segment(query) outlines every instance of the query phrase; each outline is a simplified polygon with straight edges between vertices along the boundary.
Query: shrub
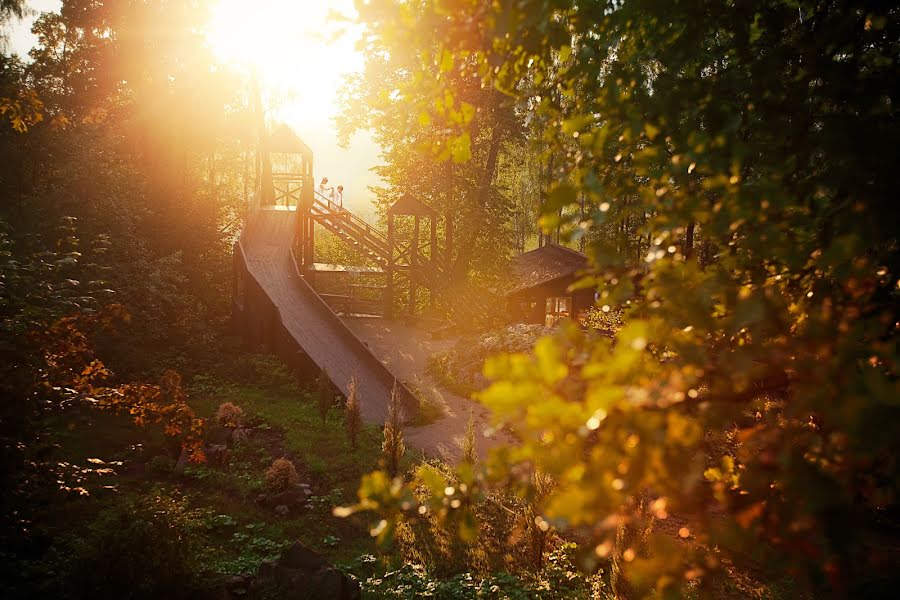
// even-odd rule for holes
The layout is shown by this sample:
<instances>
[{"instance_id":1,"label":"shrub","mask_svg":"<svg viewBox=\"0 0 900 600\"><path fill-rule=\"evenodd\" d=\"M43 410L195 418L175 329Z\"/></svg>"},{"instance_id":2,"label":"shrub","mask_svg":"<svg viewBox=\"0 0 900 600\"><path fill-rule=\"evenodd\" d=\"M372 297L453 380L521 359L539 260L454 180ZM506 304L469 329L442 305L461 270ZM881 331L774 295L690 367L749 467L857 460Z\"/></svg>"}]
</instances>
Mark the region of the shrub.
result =
<instances>
[{"instance_id":1,"label":"shrub","mask_svg":"<svg viewBox=\"0 0 900 600\"><path fill-rule=\"evenodd\" d=\"M467 464L472 465L477 461L476 430L474 411L470 411L470 417L468 421L462 445L462 462Z\"/></svg>"},{"instance_id":2,"label":"shrub","mask_svg":"<svg viewBox=\"0 0 900 600\"><path fill-rule=\"evenodd\" d=\"M283 457L275 460L267 470L265 474L266 487L271 491L276 493L285 491L299 484L300 478L298 473L294 465L289 459Z\"/></svg>"},{"instance_id":3,"label":"shrub","mask_svg":"<svg viewBox=\"0 0 900 600\"><path fill-rule=\"evenodd\" d=\"M152 472L159 475L168 475L174 472L176 468L176 461L169 456L164 454L154 456L147 462L147 468Z\"/></svg>"},{"instance_id":4,"label":"shrub","mask_svg":"<svg viewBox=\"0 0 900 600\"><path fill-rule=\"evenodd\" d=\"M238 357L235 361L233 375L242 382L274 388L292 389L295 381L294 375L281 359L273 355L245 354Z\"/></svg>"},{"instance_id":5,"label":"shrub","mask_svg":"<svg viewBox=\"0 0 900 600\"><path fill-rule=\"evenodd\" d=\"M60 593L62 597L85 598L190 598L197 592L193 561L196 554L191 539L187 534L188 524L183 505L179 500L156 493L147 498L126 501L103 512L85 528L64 539L54 553L60 557Z\"/></svg>"},{"instance_id":6,"label":"shrub","mask_svg":"<svg viewBox=\"0 0 900 600\"><path fill-rule=\"evenodd\" d=\"M429 357L426 372L435 377L443 386L457 394L468 397L485 387L487 382L483 375L483 366L486 359L498 353L526 353L531 351L539 338L551 331L542 325L522 324L515 324L502 329L495 330L482 334L463 337L451 348L434 354Z\"/></svg>"},{"instance_id":7,"label":"shrub","mask_svg":"<svg viewBox=\"0 0 900 600\"><path fill-rule=\"evenodd\" d=\"M220 426L234 428L240 426L243 420L244 414L242 409L238 406L230 402L226 402L219 405L216 415L217 422Z\"/></svg>"},{"instance_id":8,"label":"shrub","mask_svg":"<svg viewBox=\"0 0 900 600\"><path fill-rule=\"evenodd\" d=\"M395 380L391 395L388 415L384 427L382 450L387 469L391 477L397 477L400 461L405 453L405 444L403 439L402 424L399 402L399 389L398 384Z\"/></svg>"},{"instance_id":9,"label":"shrub","mask_svg":"<svg viewBox=\"0 0 900 600\"><path fill-rule=\"evenodd\" d=\"M355 450L357 447L358 436L362 428L362 421L359 404L357 396L358 392L358 384L355 374L351 379L348 388L348 397L345 408L345 429L348 437L351 443L351 447Z\"/></svg>"},{"instance_id":10,"label":"shrub","mask_svg":"<svg viewBox=\"0 0 900 600\"><path fill-rule=\"evenodd\" d=\"M324 425L328 412L334 400L333 386L328 376L327 372L323 367L317 379L317 408Z\"/></svg>"}]
</instances>

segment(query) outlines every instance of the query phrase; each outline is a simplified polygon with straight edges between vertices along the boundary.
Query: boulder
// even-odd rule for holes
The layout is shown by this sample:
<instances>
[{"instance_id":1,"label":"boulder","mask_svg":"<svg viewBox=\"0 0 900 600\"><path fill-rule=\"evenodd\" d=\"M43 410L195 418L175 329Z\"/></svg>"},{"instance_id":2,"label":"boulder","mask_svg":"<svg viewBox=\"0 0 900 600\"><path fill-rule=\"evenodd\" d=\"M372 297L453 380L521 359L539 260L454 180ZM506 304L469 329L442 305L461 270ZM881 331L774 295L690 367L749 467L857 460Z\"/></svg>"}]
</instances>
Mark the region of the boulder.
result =
<instances>
[{"instance_id":1,"label":"boulder","mask_svg":"<svg viewBox=\"0 0 900 600\"><path fill-rule=\"evenodd\" d=\"M180 474L183 473L188 463L190 458L190 454L187 448L182 448L178 459L175 466L175 471Z\"/></svg>"},{"instance_id":2,"label":"boulder","mask_svg":"<svg viewBox=\"0 0 900 600\"><path fill-rule=\"evenodd\" d=\"M294 512L298 511L305 506L306 501L311 494L309 486L305 484L298 484L290 489L276 493L261 494L257 496L256 503L270 509L275 509L279 506L286 506L290 511Z\"/></svg>"},{"instance_id":3,"label":"boulder","mask_svg":"<svg viewBox=\"0 0 900 600\"><path fill-rule=\"evenodd\" d=\"M211 444L222 445L227 445L231 443L233 436L233 429L229 427L219 426L214 426L209 431L207 438Z\"/></svg>"},{"instance_id":4,"label":"boulder","mask_svg":"<svg viewBox=\"0 0 900 600\"><path fill-rule=\"evenodd\" d=\"M210 444L205 447L205 452L208 464L212 467L217 467L221 468L227 466L228 460L228 449L226 445L222 444Z\"/></svg>"},{"instance_id":5,"label":"boulder","mask_svg":"<svg viewBox=\"0 0 900 600\"><path fill-rule=\"evenodd\" d=\"M276 597L287 600L358 600L361 596L359 584L344 575L336 569L323 557L302 544L297 542L283 552L278 561L264 561L249 588L248 598Z\"/></svg>"},{"instance_id":6,"label":"boulder","mask_svg":"<svg viewBox=\"0 0 900 600\"><path fill-rule=\"evenodd\" d=\"M288 506L282 504L280 505L275 506L275 511L278 515L282 516L286 516L289 514L290 510Z\"/></svg>"}]
</instances>

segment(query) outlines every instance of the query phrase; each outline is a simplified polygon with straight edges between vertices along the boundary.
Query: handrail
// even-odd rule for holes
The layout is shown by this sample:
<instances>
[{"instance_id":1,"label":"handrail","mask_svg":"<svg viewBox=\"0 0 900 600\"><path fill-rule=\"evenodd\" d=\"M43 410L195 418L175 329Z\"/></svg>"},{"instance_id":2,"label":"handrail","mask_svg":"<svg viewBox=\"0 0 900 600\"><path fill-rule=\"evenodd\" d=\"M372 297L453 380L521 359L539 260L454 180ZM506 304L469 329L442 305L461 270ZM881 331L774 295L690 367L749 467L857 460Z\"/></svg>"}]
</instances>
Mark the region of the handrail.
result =
<instances>
[{"instance_id":1,"label":"handrail","mask_svg":"<svg viewBox=\"0 0 900 600\"><path fill-rule=\"evenodd\" d=\"M319 205L314 205L313 209L313 214L319 222L329 221L333 228L340 226L348 230L353 233L355 237L360 239L371 246L375 251L386 258L388 253L387 242L372 232L377 231L370 228L368 231L357 224L345 220L342 215L326 211Z\"/></svg>"},{"instance_id":2,"label":"handrail","mask_svg":"<svg viewBox=\"0 0 900 600\"><path fill-rule=\"evenodd\" d=\"M352 237L339 227L329 221L320 221L327 229L346 240L352 239ZM375 256L369 256L373 261L380 266L385 267L387 266L387 260L380 252L373 252Z\"/></svg>"},{"instance_id":3,"label":"handrail","mask_svg":"<svg viewBox=\"0 0 900 600\"><path fill-rule=\"evenodd\" d=\"M327 209L333 213L340 213L344 216L349 217L350 221L370 234L387 244L387 238L382 232L372 226L367 222L343 207L335 203L330 199L324 195L314 190L314 200L318 197L318 204L324 204Z\"/></svg>"}]
</instances>

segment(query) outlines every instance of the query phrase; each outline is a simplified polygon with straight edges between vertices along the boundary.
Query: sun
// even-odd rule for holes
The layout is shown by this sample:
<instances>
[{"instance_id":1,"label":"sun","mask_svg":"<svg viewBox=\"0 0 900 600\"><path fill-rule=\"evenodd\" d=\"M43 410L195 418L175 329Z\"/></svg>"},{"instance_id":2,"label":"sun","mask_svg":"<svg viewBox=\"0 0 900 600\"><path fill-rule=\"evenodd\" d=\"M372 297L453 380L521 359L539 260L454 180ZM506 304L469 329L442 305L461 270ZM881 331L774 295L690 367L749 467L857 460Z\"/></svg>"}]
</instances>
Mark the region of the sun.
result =
<instances>
[{"instance_id":1,"label":"sun","mask_svg":"<svg viewBox=\"0 0 900 600\"><path fill-rule=\"evenodd\" d=\"M250 3L245 0L219 0L212 8L208 32L209 44L220 62L255 71L264 90L276 99L275 117L298 126L325 126L338 111L336 99L344 75L362 68L363 58L355 48L355 30L345 22L330 17L335 13L350 16L354 15L352 0L325 2L321 0L260 0Z\"/></svg>"}]
</instances>

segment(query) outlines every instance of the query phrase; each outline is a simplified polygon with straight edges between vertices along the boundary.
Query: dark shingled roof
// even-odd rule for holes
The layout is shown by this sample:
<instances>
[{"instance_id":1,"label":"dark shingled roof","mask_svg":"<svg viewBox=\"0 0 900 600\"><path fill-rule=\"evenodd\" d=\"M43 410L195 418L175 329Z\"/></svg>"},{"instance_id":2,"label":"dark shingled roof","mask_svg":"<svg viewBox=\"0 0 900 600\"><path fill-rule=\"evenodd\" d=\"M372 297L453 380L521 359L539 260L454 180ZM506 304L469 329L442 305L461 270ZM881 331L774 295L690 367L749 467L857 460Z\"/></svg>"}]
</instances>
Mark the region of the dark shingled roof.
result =
<instances>
[{"instance_id":1,"label":"dark shingled roof","mask_svg":"<svg viewBox=\"0 0 900 600\"><path fill-rule=\"evenodd\" d=\"M426 204L409 194L403 194L396 202L389 207L388 213L395 215L408 215L431 216L435 215L436 211Z\"/></svg>"},{"instance_id":2,"label":"dark shingled roof","mask_svg":"<svg viewBox=\"0 0 900 600\"><path fill-rule=\"evenodd\" d=\"M586 256L579 252L556 244L550 243L540 248L518 255L511 260L511 287L505 292L508 296L536 286L564 277L573 275L587 265L588 260Z\"/></svg>"}]
</instances>

